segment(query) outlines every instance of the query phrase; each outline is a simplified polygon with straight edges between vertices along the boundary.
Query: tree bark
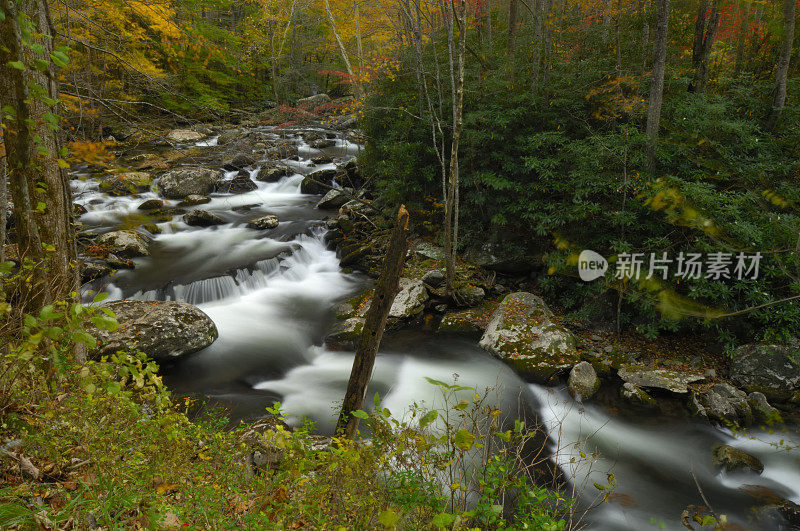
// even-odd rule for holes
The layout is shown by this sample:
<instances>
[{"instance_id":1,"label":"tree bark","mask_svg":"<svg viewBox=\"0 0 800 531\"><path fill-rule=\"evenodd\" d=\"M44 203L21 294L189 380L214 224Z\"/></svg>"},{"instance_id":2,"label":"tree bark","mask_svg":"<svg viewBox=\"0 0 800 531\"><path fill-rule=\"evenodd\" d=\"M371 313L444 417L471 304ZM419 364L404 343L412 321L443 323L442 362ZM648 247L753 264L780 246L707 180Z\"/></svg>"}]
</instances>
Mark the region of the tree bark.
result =
<instances>
[{"instance_id":1,"label":"tree bark","mask_svg":"<svg viewBox=\"0 0 800 531\"><path fill-rule=\"evenodd\" d=\"M695 35L693 49L693 64L695 71L694 77L689 86L688 91L698 93L704 93L708 79L708 63L718 27L720 18L720 14L717 0L712 0L711 5L711 13L709 17L706 16L708 7L707 1L703 0L700 5L695 28Z\"/></svg>"},{"instance_id":2,"label":"tree bark","mask_svg":"<svg viewBox=\"0 0 800 531\"><path fill-rule=\"evenodd\" d=\"M541 70L543 43L543 22L544 0L534 0L534 12L533 20L534 24L533 63L532 67L533 73L533 87L535 91L538 87L541 76Z\"/></svg>"},{"instance_id":3,"label":"tree bark","mask_svg":"<svg viewBox=\"0 0 800 531\"><path fill-rule=\"evenodd\" d=\"M512 80L514 79L515 71L516 39L518 16L518 0L509 0L508 27L507 57L509 72Z\"/></svg>"},{"instance_id":4,"label":"tree bark","mask_svg":"<svg viewBox=\"0 0 800 531\"><path fill-rule=\"evenodd\" d=\"M58 100L57 80L50 58L53 47L53 30L46 2L42 0L0 0L0 5L5 16L0 25L0 74L0 105L13 109L15 116L10 119L4 111L2 117L11 195L14 203L14 216L20 258L34 263L30 280L22 286L22 310L30 313L55 300L66 299L77 287L78 276L69 181L58 163L60 146L55 131L53 102ZM34 67L34 60L46 61L48 66L43 71ZM15 68L11 64L19 61L25 64L25 68ZM31 48L34 43L43 47L37 51Z\"/></svg>"},{"instance_id":5,"label":"tree bark","mask_svg":"<svg viewBox=\"0 0 800 531\"><path fill-rule=\"evenodd\" d=\"M744 59L746 41L748 24L750 13L750 6L749 2L745 2L743 7L741 0L739 3L739 15L741 18L737 40L734 73L734 78L738 78L740 76Z\"/></svg>"},{"instance_id":6,"label":"tree bark","mask_svg":"<svg viewBox=\"0 0 800 531\"><path fill-rule=\"evenodd\" d=\"M324 0L324 5L331 29L339 49L348 74L353 82L356 92L356 96L360 97L362 93L360 82L356 77L350 61L348 53L341 38L337 29L336 23L331 10L329 0Z\"/></svg>"},{"instance_id":7,"label":"tree bark","mask_svg":"<svg viewBox=\"0 0 800 531\"><path fill-rule=\"evenodd\" d=\"M773 103L772 108L767 125L768 130L774 130L777 124L784 107L787 93L786 84L792 49L794 39L795 23L795 0L784 0L783 12L784 20L783 34L781 48L777 68Z\"/></svg>"},{"instance_id":8,"label":"tree bark","mask_svg":"<svg viewBox=\"0 0 800 531\"><path fill-rule=\"evenodd\" d=\"M658 0L658 11L657 24L655 33L653 71L650 88L646 133L649 141L650 169L653 170L655 165L655 149L658 138L661 110L663 101L664 81L666 62L666 46L667 42L670 0Z\"/></svg>"},{"instance_id":9,"label":"tree bark","mask_svg":"<svg viewBox=\"0 0 800 531\"><path fill-rule=\"evenodd\" d=\"M369 308L366 315L365 322L354 360L345 396L335 432L339 437L354 438L358 425L358 418L351 414L362 408L377 354L390 310L399 288L399 281L407 251L407 244L409 213L402 205L399 210L397 220L389 244L381 273L375 285L375 291Z\"/></svg>"},{"instance_id":10,"label":"tree bark","mask_svg":"<svg viewBox=\"0 0 800 531\"><path fill-rule=\"evenodd\" d=\"M544 14L543 12L545 26L544 31L544 53L542 69L543 69L542 78L543 84L547 84L549 80L549 72L551 68L552 45L553 35L553 18L552 16L554 0L543 0L544 4Z\"/></svg>"}]
</instances>

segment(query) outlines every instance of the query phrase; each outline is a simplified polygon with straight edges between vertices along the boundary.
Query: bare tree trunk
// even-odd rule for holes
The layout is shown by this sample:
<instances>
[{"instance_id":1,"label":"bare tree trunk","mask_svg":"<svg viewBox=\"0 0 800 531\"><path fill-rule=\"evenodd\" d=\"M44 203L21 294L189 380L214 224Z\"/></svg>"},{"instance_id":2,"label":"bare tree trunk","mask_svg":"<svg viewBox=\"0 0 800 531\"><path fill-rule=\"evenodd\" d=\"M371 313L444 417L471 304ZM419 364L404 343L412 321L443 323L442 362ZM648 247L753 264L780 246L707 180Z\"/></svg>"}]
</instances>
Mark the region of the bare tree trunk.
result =
<instances>
[{"instance_id":1,"label":"bare tree trunk","mask_svg":"<svg viewBox=\"0 0 800 531\"><path fill-rule=\"evenodd\" d=\"M655 149L658 138L661 110L663 101L664 81L666 62L666 46L667 42L670 0L658 0L658 13L654 47L653 71L650 90L646 131L649 142L650 166L651 172L655 167Z\"/></svg>"},{"instance_id":2,"label":"bare tree trunk","mask_svg":"<svg viewBox=\"0 0 800 531\"><path fill-rule=\"evenodd\" d=\"M777 124L784 107L787 93L786 84L792 49L794 39L795 23L795 0L784 0L783 16L784 20L783 34L780 54L777 67L773 105L767 124L767 130L774 130Z\"/></svg>"},{"instance_id":3,"label":"bare tree trunk","mask_svg":"<svg viewBox=\"0 0 800 531\"><path fill-rule=\"evenodd\" d=\"M542 78L543 84L547 84L549 80L549 72L551 68L552 43L553 29L553 19L552 15L553 9L553 0L543 0L545 8L544 13L545 28L544 31L544 48L543 71Z\"/></svg>"},{"instance_id":4,"label":"bare tree trunk","mask_svg":"<svg viewBox=\"0 0 800 531\"><path fill-rule=\"evenodd\" d=\"M492 0L486 0L486 11L485 15L486 19L486 40L487 48L491 50L492 44Z\"/></svg>"},{"instance_id":5,"label":"bare tree trunk","mask_svg":"<svg viewBox=\"0 0 800 531\"><path fill-rule=\"evenodd\" d=\"M693 79L688 88L688 92L704 93L708 79L708 62L714 42L720 18L717 0L712 0L710 17L706 17L708 6L705 0L701 4L695 28L695 36L693 48L693 65L695 69L695 74Z\"/></svg>"},{"instance_id":6,"label":"bare tree trunk","mask_svg":"<svg viewBox=\"0 0 800 531\"><path fill-rule=\"evenodd\" d=\"M534 14L533 18L534 24L534 30L533 72L533 80L534 90L537 89L540 81L541 73L542 54L543 46L543 7L545 0L534 0Z\"/></svg>"},{"instance_id":7,"label":"bare tree trunk","mask_svg":"<svg viewBox=\"0 0 800 531\"><path fill-rule=\"evenodd\" d=\"M369 308L367 312L363 329L355 356L347 388L335 433L346 438L354 438L358 425L358 418L351 414L356 411L363 407L365 396L390 309L398 291L400 278L407 251L407 243L409 215L405 207L401 206L399 210L397 220L388 247L381 274L375 285L375 291Z\"/></svg>"},{"instance_id":8,"label":"bare tree trunk","mask_svg":"<svg viewBox=\"0 0 800 531\"><path fill-rule=\"evenodd\" d=\"M357 56L359 69L363 71L364 63L363 50L361 29L360 20L360 15L359 0L354 0L354 11L356 32L357 50Z\"/></svg>"},{"instance_id":9,"label":"bare tree trunk","mask_svg":"<svg viewBox=\"0 0 800 531\"><path fill-rule=\"evenodd\" d=\"M0 79L0 105L13 111L13 118L6 111L2 113L7 162L20 257L34 262L30 282L24 283L22 306L24 311L30 313L55 300L68 298L71 292L76 291L78 275L74 230L71 221L72 206L68 179L58 163L60 146L54 130L53 105L58 99L57 77L53 71L50 55L53 50L53 31L46 2L42 0L0 0L4 16L0 25ZM33 67L33 60L44 60L49 66L42 71ZM21 29L20 16L26 16L34 28ZM23 69L13 67L19 61L32 64ZM34 43L42 47L33 49Z\"/></svg>"},{"instance_id":10,"label":"bare tree trunk","mask_svg":"<svg viewBox=\"0 0 800 531\"><path fill-rule=\"evenodd\" d=\"M342 41L337 28L336 23L331 10L329 0L324 0L324 4L329 23L344 63L348 74L353 81L356 91L356 96L360 97L362 93L360 82L356 77L350 61L348 53Z\"/></svg>"},{"instance_id":11,"label":"bare tree trunk","mask_svg":"<svg viewBox=\"0 0 800 531\"><path fill-rule=\"evenodd\" d=\"M515 71L516 39L518 16L518 0L509 0L508 27L508 35L507 52L508 66L511 79L514 80Z\"/></svg>"},{"instance_id":12,"label":"bare tree trunk","mask_svg":"<svg viewBox=\"0 0 800 531\"><path fill-rule=\"evenodd\" d=\"M640 74L643 78L647 70L647 62L650 32L649 17L649 0L646 0L640 4L640 14L642 26L640 36L640 59L641 67Z\"/></svg>"},{"instance_id":13,"label":"bare tree trunk","mask_svg":"<svg viewBox=\"0 0 800 531\"><path fill-rule=\"evenodd\" d=\"M740 0L739 6L741 21L739 28L739 33L737 37L736 53L734 71L734 78L738 78L740 76L744 59L746 36L750 12L750 2L745 2L743 7Z\"/></svg>"},{"instance_id":14,"label":"bare tree trunk","mask_svg":"<svg viewBox=\"0 0 800 531\"><path fill-rule=\"evenodd\" d=\"M0 158L0 264L6 261L5 251L6 235L8 195L7 185L8 175L5 151ZM3 140L2 130L0 130L0 141Z\"/></svg>"}]
</instances>

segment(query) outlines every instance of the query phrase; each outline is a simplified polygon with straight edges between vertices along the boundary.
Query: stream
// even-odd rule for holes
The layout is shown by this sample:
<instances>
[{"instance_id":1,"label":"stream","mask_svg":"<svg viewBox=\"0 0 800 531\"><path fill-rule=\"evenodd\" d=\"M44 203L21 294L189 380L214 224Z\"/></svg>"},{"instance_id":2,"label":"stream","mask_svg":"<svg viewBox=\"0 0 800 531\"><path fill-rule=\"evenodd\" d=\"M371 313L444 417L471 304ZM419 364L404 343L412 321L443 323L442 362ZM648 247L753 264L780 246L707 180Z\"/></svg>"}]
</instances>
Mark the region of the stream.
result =
<instances>
[{"instance_id":1,"label":"stream","mask_svg":"<svg viewBox=\"0 0 800 531\"><path fill-rule=\"evenodd\" d=\"M251 420L264 416L266 407L279 400L290 424L308 416L324 434L332 430L352 365L353 353L328 351L322 344L325 332L334 321L333 307L358 293L368 283L364 276L344 272L335 253L324 246L326 213L315 208L318 197L299 193L303 175L335 164L312 165L310 158L323 154L345 160L359 153L357 145L338 138L335 146L321 150L312 149L299 135L288 136L299 148L299 160L283 160L295 173L273 183L256 182L258 189L242 194L212 194L210 203L197 207L222 217L226 224L208 228L189 227L180 216L158 225L162 232L154 238L151 257L136 259L136 269L120 271L102 282L112 299L175 300L196 304L216 322L221 337L212 345L164 370L165 382L179 395L199 394L224 407L232 421ZM378 392L394 415L402 415L413 402L434 406L440 393L424 377L480 388L498 388L498 400L503 411L514 411L518 403L547 426L554 445L558 445L558 464L577 485L585 485L588 501L598 494L592 482L606 483L609 472L615 474L617 487L609 502L587 513L588 528L599 530L684 529L679 517L688 504L703 505L703 494L716 511L746 529L791 529L778 526L765 528L751 522L751 507L773 494L800 504L800 439L789 434L753 431L754 437L736 436L729 430L690 420L619 414L596 403L577 404L562 387L550 388L524 382L510 369L478 347L474 338L440 337L429 331L403 331L385 335L367 396ZM161 198L154 192L115 198L100 191L96 180L85 177L73 181L74 200L88 210L79 220L97 233L113 230L145 200ZM711 448L720 442L740 448L760 458L765 466L763 474L721 471L711 465ZM267 232L246 228L247 221L268 214L278 215L280 226ZM570 462L580 451L599 455L590 466ZM216 138L185 147L215 149ZM261 169L256 165L249 170L253 178Z\"/></svg>"}]
</instances>

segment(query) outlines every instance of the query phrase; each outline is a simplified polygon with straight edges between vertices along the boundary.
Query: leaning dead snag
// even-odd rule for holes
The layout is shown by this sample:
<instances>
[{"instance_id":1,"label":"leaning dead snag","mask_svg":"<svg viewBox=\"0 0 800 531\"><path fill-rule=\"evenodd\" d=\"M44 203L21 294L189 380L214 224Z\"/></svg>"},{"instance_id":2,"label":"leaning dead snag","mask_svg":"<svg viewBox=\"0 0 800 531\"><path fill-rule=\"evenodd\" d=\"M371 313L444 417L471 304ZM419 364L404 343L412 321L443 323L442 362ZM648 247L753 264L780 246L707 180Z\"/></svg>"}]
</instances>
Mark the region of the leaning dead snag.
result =
<instances>
[{"instance_id":1,"label":"leaning dead snag","mask_svg":"<svg viewBox=\"0 0 800 531\"><path fill-rule=\"evenodd\" d=\"M344 400L336 429L338 435L349 438L353 437L357 428L358 418L351 414L362 408L377 353L391 307L399 288L399 282L407 251L407 244L409 213L402 205L398 213L397 221L390 239L381 274L375 284L375 289L356 352Z\"/></svg>"}]
</instances>

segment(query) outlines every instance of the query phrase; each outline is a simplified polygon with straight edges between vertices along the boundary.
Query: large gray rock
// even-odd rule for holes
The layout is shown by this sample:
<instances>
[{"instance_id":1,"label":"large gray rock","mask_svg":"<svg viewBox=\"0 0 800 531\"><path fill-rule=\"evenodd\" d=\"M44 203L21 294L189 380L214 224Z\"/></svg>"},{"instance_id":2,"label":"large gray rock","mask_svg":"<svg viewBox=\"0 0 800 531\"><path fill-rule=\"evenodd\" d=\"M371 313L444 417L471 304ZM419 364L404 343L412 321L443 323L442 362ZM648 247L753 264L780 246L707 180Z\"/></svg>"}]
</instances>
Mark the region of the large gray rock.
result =
<instances>
[{"instance_id":1,"label":"large gray rock","mask_svg":"<svg viewBox=\"0 0 800 531\"><path fill-rule=\"evenodd\" d=\"M652 409L656 409L658 406L657 402L644 390L632 383L625 382L620 390L620 395L625 399L634 405L645 408Z\"/></svg>"},{"instance_id":2,"label":"large gray rock","mask_svg":"<svg viewBox=\"0 0 800 531\"><path fill-rule=\"evenodd\" d=\"M213 213L203 210L194 210L189 212L184 216L184 220L189 226L202 227L207 227L224 224L225 220Z\"/></svg>"},{"instance_id":3,"label":"large gray rock","mask_svg":"<svg viewBox=\"0 0 800 531\"><path fill-rule=\"evenodd\" d=\"M600 381L592 365L585 361L582 361L574 366L570 372L568 380L568 388L570 392L575 399L580 401L585 400L593 396L600 386Z\"/></svg>"},{"instance_id":4,"label":"large gray rock","mask_svg":"<svg viewBox=\"0 0 800 531\"><path fill-rule=\"evenodd\" d=\"M181 129L177 129L170 131L167 135L168 139L174 142L182 142L197 141L203 139L206 135L197 131Z\"/></svg>"},{"instance_id":5,"label":"large gray rock","mask_svg":"<svg viewBox=\"0 0 800 531\"><path fill-rule=\"evenodd\" d=\"M331 102L331 97L324 93L320 93L304 98L299 99L297 102L297 106L304 105L310 108L314 108Z\"/></svg>"},{"instance_id":6,"label":"large gray rock","mask_svg":"<svg viewBox=\"0 0 800 531\"><path fill-rule=\"evenodd\" d=\"M293 174L295 172L288 166L279 165L271 168L263 168L258 174L256 178L258 181L267 182L279 182L282 178Z\"/></svg>"},{"instance_id":7,"label":"large gray rock","mask_svg":"<svg viewBox=\"0 0 800 531\"><path fill-rule=\"evenodd\" d=\"M756 457L729 445L719 444L712 449L712 461L715 466L723 467L729 471L745 468L749 468L753 471L760 474L764 468L763 463Z\"/></svg>"},{"instance_id":8,"label":"large gray rock","mask_svg":"<svg viewBox=\"0 0 800 531\"><path fill-rule=\"evenodd\" d=\"M470 285L465 285L456 289L455 294L455 299L458 304L462 306L469 307L477 306L479 304L485 299L485 292L481 287Z\"/></svg>"},{"instance_id":9,"label":"large gray rock","mask_svg":"<svg viewBox=\"0 0 800 531\"><path fill-rule=\"evenodd\" d=\"M95 330L89 331L98 341L96 356L110 355L120 350L139 349L157 362L170 361L200 350L212 344L218 338L218 331L212 320L198 308L189 304L180 302L151 302L123 300L109 303L105 307L113 311L120 325L115 331Z\"/></svg>"},{"instance_id":10,"label":"large gray rock","mask_svg":"<svg viewBox=\"0 0 800 531\"><path fill-rule=\"evenodd\" d=\"M389 313L389 318L403 319L407 319L415 316L422 312L426 303L429 298L428 292L423 283L419 280L415 280L403 278L400 281L400 289L394 300Z\"/></svg>"},{"instance_id":11,"label":"large gray rock","mask_svg":"<svg viewBox=\"0 0 800 531\"><path fill-rule=\"evenodd\" d=\"M759 392L753 392L748 397L748 403L756 420L770 425L774 423L782 423L783 421L782 417L779 411L769 403L765 395Z\"/></svg>"},{"instance_id":12,"label":"large gray rock","mask_svg":"<svg viewBox=\"0 0 800 531\"><path fill-rule=\"evenodd\" d=\"M158 181L158 187L164 197L171 199L182 199L192 195L205 196L211 193L214 189L219 177L219 171L202 168L183 168L170 171L164 174Z\"/></svg>"},{"instance_id":13,"label":"large gray rock","mask_svg":"<svg viewBox=\"0 0 800 531\"><path fill-rule=\"evenodd\" d=\"M259 187L251 180L248 172L241 172L228 181L221 181L217 183L217 190L218 192L235 194L246 193L257 189Z\"/></svg>"},{"instance_id":14,"label":"large gray rock","mask_svg":"<svg viewBox=\"0 0 800 531\"><path fill-rule=\"evenodd\" d=\"M690 409L697 415L725 424L735 424L750 425L754 419L748 397L745 393L726 383L718 383L704 393L694 393L690 399Z\"/></svg>"},{"instance_id":15,"label":"large gray rock","mask_svg":"<svg viewBox=\"0 0 800 531\"><path fill-rule=\"evenodd\" d=\"M580 361L576 346L576 340L572 333L552 320L553 314L541 298L530 293L518 292L507 295L492 316L479 344L483 348L512 366L524 375L542 383L548 383L558 372L564 372Z\"/></svg>"},{"instance_id":16,"label":"large gray rock","mask_svg":"<svg viewBox=\"0 0 800 531\"><path fill-rule=\"evenodd\" d=\"M756 344L744 345L736 349L730 364L730 378L738 386L750 391L759 391L771 398L782 399L787 399L800 389L800 341L794 340L785 344Z\"/></svg>"},{"instance_id":17,"label":"large gray rock","mask_svg":"<svg viewBox=\"0 0 800 531\"><path fill-rule=\"evenodd\" d=\"M223 168L230 171L235 170L241 170L249 166L255 165L255 159L252 155L245 153L239 153L230 159L226 160L223 164Z\"/></svg>"},{"instance_id":18,"label":"large gray rock","mask_svg":"<svg viewBox=\"0 0 800 531\"><path fill-rule=\"evenodd\" d=\"M267 215L262 217L252 220L247 224L247 227L252 229L259 230L265 230L272 229L276 228L279 224L279 220L277 216L273 215Z\"/></svg>"},{"instance_id":19,"label":"large gray rock","mask_svg":"<svg viewBox=\"0 0 800 531\"><path fill-rule=\"evenodd\" d=\"M626 366L619 369L618 373L621 379L625 382L631 383L639 387L661 389L665 390L678 394L684 394L688 393L688 385L692 383L701 381L705 379L704 375L696 373L663 369L649 369L633 366Z\"/></svg>"},{"instance_id":20,"label":"large gray rock","mask_svg":"<svg viewBox=\"0 0 800 531\"><path fill-rule=\"evenodd\" d=\"M134 258L138 257L149 256L149 239L135 230L122 230L106 233L101 235L97 238L96 243L101 246L106 248L118 256L124 258Z\"/></svg>"},{"instance_id":21,"label":"large gray rock","mask_svg":"<svg viewBox=\"0 0 800 531\"><path fill-rule=\"evenodd\" d=\"M337 173L335 169L327 169L325 170L319 170L311 173L304 178L301 184L301 194L322 195L327 193Z\"/></svg>"},{"instance_id":22,"label":"large gray rock","mask_svg":"<svg viewBox=\"0 0 800 531\"><path fill-rule=\"evenodd\" d=\"M353 191L350 189L330 189L318 203L316 207L323 210L337 210L349 201Z\"/></svg>"},{"instance_id":23,"label":"large gray rock","mask_svg":"<svg viewBox=\"0 0 800 531\"><path fill-rule=\"evenodd\" d=\"M100 190L115 196L123 196L137 194L149 191L152 183L152 178L150 174L146 172L124 172L108 175L99 185Z\"/></svg>"}]
</instances>

